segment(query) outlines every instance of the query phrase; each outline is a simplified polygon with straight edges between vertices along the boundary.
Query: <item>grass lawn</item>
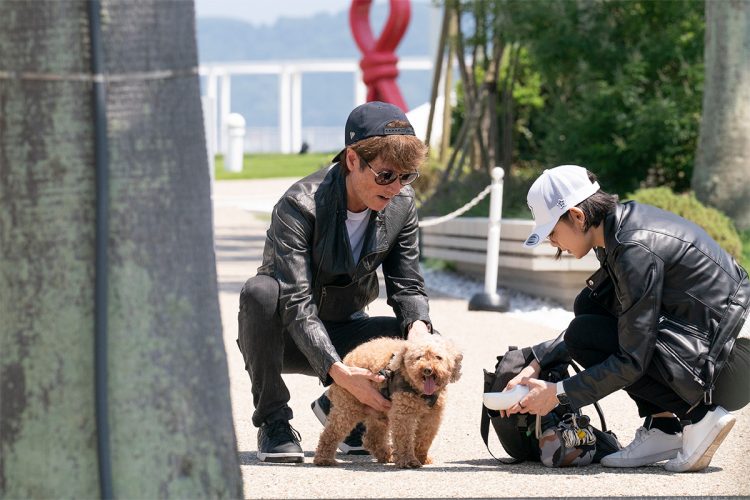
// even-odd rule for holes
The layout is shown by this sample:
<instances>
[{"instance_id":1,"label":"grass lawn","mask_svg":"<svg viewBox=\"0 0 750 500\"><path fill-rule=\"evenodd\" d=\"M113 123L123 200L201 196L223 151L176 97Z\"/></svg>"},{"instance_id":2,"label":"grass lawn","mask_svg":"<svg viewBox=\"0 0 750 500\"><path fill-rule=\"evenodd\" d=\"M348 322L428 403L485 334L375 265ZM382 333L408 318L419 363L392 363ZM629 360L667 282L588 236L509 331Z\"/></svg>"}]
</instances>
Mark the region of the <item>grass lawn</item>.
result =
<instances>
[{"instance_id":1,"label":"grass lawn","mask_svg":"<svg viewBox=\"0 0 750 500\"><path fill-rule=\"evenodd\" d=\"M249 154L244 156L243 168L242 172L227 172L224 168L224 157L217 154L215 161L215 179L220 180L253 179L288 177L300 178L331 164L331 160L336 153L310 153L301 155L285 154Z\"/></svg>"}]
</instances>

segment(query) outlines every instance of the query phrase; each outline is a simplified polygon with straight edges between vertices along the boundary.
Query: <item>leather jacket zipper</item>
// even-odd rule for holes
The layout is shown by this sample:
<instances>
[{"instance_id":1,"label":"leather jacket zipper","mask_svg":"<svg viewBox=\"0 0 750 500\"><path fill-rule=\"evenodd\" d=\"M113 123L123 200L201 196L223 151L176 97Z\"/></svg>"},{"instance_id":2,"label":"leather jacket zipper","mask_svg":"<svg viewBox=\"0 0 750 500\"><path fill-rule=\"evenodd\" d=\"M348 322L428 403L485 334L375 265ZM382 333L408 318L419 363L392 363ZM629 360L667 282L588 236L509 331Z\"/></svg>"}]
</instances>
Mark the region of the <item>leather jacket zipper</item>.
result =
<instances>
[{"instance_id":1,"label":"leather jacket zipper","mask_svg":"<svg viewBox=\"0 0 750 500\"><path fill-rule=\"evenodd\" d=\"M677 354L670 346L665 343L661 341L656 342L669 353L673 359L675 361L684 369L688 371L692 376L694 381L698 383L701 387L705 387L706 383L699 377L690 365L689 365L680 357Z\"/></svg>"},{"instance_id":2,"label":"leather jacket zipper","mask_svg":"<svg viewBox=\"0 0 750 500\"><path fill-rule=\"evenodd\" d=\"M664 315L660 315L659 319L659 323L665 323L674 325L678 327L682 331L690 335L698 338L702 340L709 340L709 335L706 333L693 326L669 316Z\"/></svg>"},{"instance_id":3,"label":"leather jacket zipper","mask_svg":"<svg viewBox=\"0 0 750 500\"><path fill-rule=\"evenodd\" d=\"M318 306L318 310L319 312L322 310L325 300L327 292L325 287L322 287L321 296L320 302Z\"/></svg>"}]
</instances>

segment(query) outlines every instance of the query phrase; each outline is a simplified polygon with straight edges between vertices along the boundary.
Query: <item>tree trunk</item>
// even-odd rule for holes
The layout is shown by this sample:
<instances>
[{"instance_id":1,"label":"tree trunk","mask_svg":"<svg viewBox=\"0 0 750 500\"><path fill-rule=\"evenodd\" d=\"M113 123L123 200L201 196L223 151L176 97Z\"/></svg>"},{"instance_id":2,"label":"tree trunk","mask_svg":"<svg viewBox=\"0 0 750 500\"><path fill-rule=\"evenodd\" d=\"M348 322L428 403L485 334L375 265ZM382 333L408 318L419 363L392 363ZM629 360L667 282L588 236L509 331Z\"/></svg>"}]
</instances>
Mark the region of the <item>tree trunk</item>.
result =
<instances>
[{"instance_id":1,"label":"tree trunk","mask_svg":"<svg viewBox=\"0 0 750 500\"><path fill-rule=\"evenodd\" d=\"M509 178L513 173L513 150L514 146L513 137L515 120L513 91L517 75L518 63L520 52L520 45L514 44L510 47L506 76L503 83L502 98L503 105L502 108L502 162L506 178Z\"/></svg>"},{"instance_id":2,"label":"tree trunk","mask_svg":"<svg viewBox=\"0 0 750 500\"><path fill-rule=\"evenodd\" d=\"M740 230L750 229L750 184L746 181L750 175L750 2L743 0L707 0L706 5L705 66L706 71L703 102L703 109L697 155L691 184L699 200L726 213Z\"/></svg>"},{"instance_id":3,"label":"tree trunk","mask_svg":"<svg viewBox=\"0 0 750 500\"><path fill-rule=\"evenodd\" d=\"M437 99L446 47L448 45L448 34L451 15L450 17L451 9L444 5L440 37L437 45L435 61L433 68L433 78L431 90L430 107L428 118L425 142L429 147L431 143L431 138ZM446 73L450 73L450 61Z\"/></svg>"},{"instance_id":4,"label":"tree trunk","mask_svg":"<svg viewBox=\"0 0 750 500\"><path fill-rule=\"evenodd\" d=\"M500 38L499 34L495 33L492 46L492 55L486 72L483 84L483 89L485 105L485 111L484 122L481 128L481 133L485 135L485 146L487 150L487 162L484 166L489 173L494 167L499 166L501 148L499 141L497 108L499 71L501 67L504 50L504 44Z\"/></svg>"},{"instance_id":5,"label":"tree trunk","mask_svg":"<svg viewBox=\"0 0 750 500\"><path fill-rule=\"evenodd\" d=\"M241 497L242 489L231 415L228 378L218 306L209 178L199 96L193 2L158 0L103 1L102 34L108 114L110 173L108 332L109 412L113 492L118 498L180 498ZM83 0L44 2L7 0L0 4L0 282L0 498L90 498L99 496L94 398L95 160L87 2Z\"/></svg>"}]
</instances>

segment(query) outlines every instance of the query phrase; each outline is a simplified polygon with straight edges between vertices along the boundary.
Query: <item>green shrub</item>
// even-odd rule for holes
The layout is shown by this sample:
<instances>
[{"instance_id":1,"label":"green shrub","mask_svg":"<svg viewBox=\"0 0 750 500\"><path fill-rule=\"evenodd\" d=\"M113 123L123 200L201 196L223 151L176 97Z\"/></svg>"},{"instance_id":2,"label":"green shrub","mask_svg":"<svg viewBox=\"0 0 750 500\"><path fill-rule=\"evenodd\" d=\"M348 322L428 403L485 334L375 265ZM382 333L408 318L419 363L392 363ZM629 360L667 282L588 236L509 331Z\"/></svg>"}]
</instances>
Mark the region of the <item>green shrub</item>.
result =
<instances>
[{"instance_id":1,"label":"green shrub","mask_svg":"<svg viewBox=\"0 0 750 500\"><path fill-rule=\"evenodd\" d=\"M740 237L742 241L743 251L743 255L740 263L744 268L750 272L750 229L740 232Z\"/></svg>"},{"instance_id":2,"label":"green shrub","mask_svg":"<svg viewBox=\"0 0 750 500\"><path fill-rule=\"evenodd\" d=\"M667 187L650 188L640 189L627 196L628 199L658 207L676 214L695 223L701 227L729 253L739 261L742 257L743 248L741 239L731 220L721 212L711 207L707 207L697 200L692 192L683 194L677 194Z\"/></svg>"}]
</instances>

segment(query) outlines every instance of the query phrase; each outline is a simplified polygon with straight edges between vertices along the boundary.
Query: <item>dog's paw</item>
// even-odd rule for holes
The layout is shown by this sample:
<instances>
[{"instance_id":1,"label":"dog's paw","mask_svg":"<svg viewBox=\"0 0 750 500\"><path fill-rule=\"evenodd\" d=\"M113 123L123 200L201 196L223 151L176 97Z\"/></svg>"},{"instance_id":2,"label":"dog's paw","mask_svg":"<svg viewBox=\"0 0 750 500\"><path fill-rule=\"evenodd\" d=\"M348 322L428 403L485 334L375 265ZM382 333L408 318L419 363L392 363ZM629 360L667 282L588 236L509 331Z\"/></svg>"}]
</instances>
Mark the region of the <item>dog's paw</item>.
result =
<instances>
[{"instance_id":1,"label":"dog's paw","mask_svg":"<svg viewBox=\"0 0 750 500\"><path fill-rule=\"evenodd\" d=\"M381 453L375 452L374 455L377 460L378 463L389 463L393 462L393 458L391 454L389 453Z\"/></svg>"},{"instance_id":2,"label":"dog's paw","mask_svg":"<svg viewBox=\"0 0 750 500\"><path fill-rule=\"evenodd\" d=\"M414 458L402 460L397 460L395 464L397 468L418 468L422 467L422 463L418 459Z\"/></svg>"},{"instance_id":3,"label":"dog's paw","mask_svg":"<svg viewBox=\"0 0 750 500\"><path fill-rule=\"evenodd\" d=\"M338 465L338 461L334 458L326 458L315 456L313 460L313 463L318 466L334 466Z\"/></svg>"},{"instance_id":4,"label":"dog's paw","mask_svg":"<svg viewBox=\"0 0 750 500\"><path fill-rule=\"evenodd\" d=\"M433 463L433 460L431 456L427 455L423 456L419 456L418 459L423 465L428 465Z\"/></svg>"}]
</instances>

